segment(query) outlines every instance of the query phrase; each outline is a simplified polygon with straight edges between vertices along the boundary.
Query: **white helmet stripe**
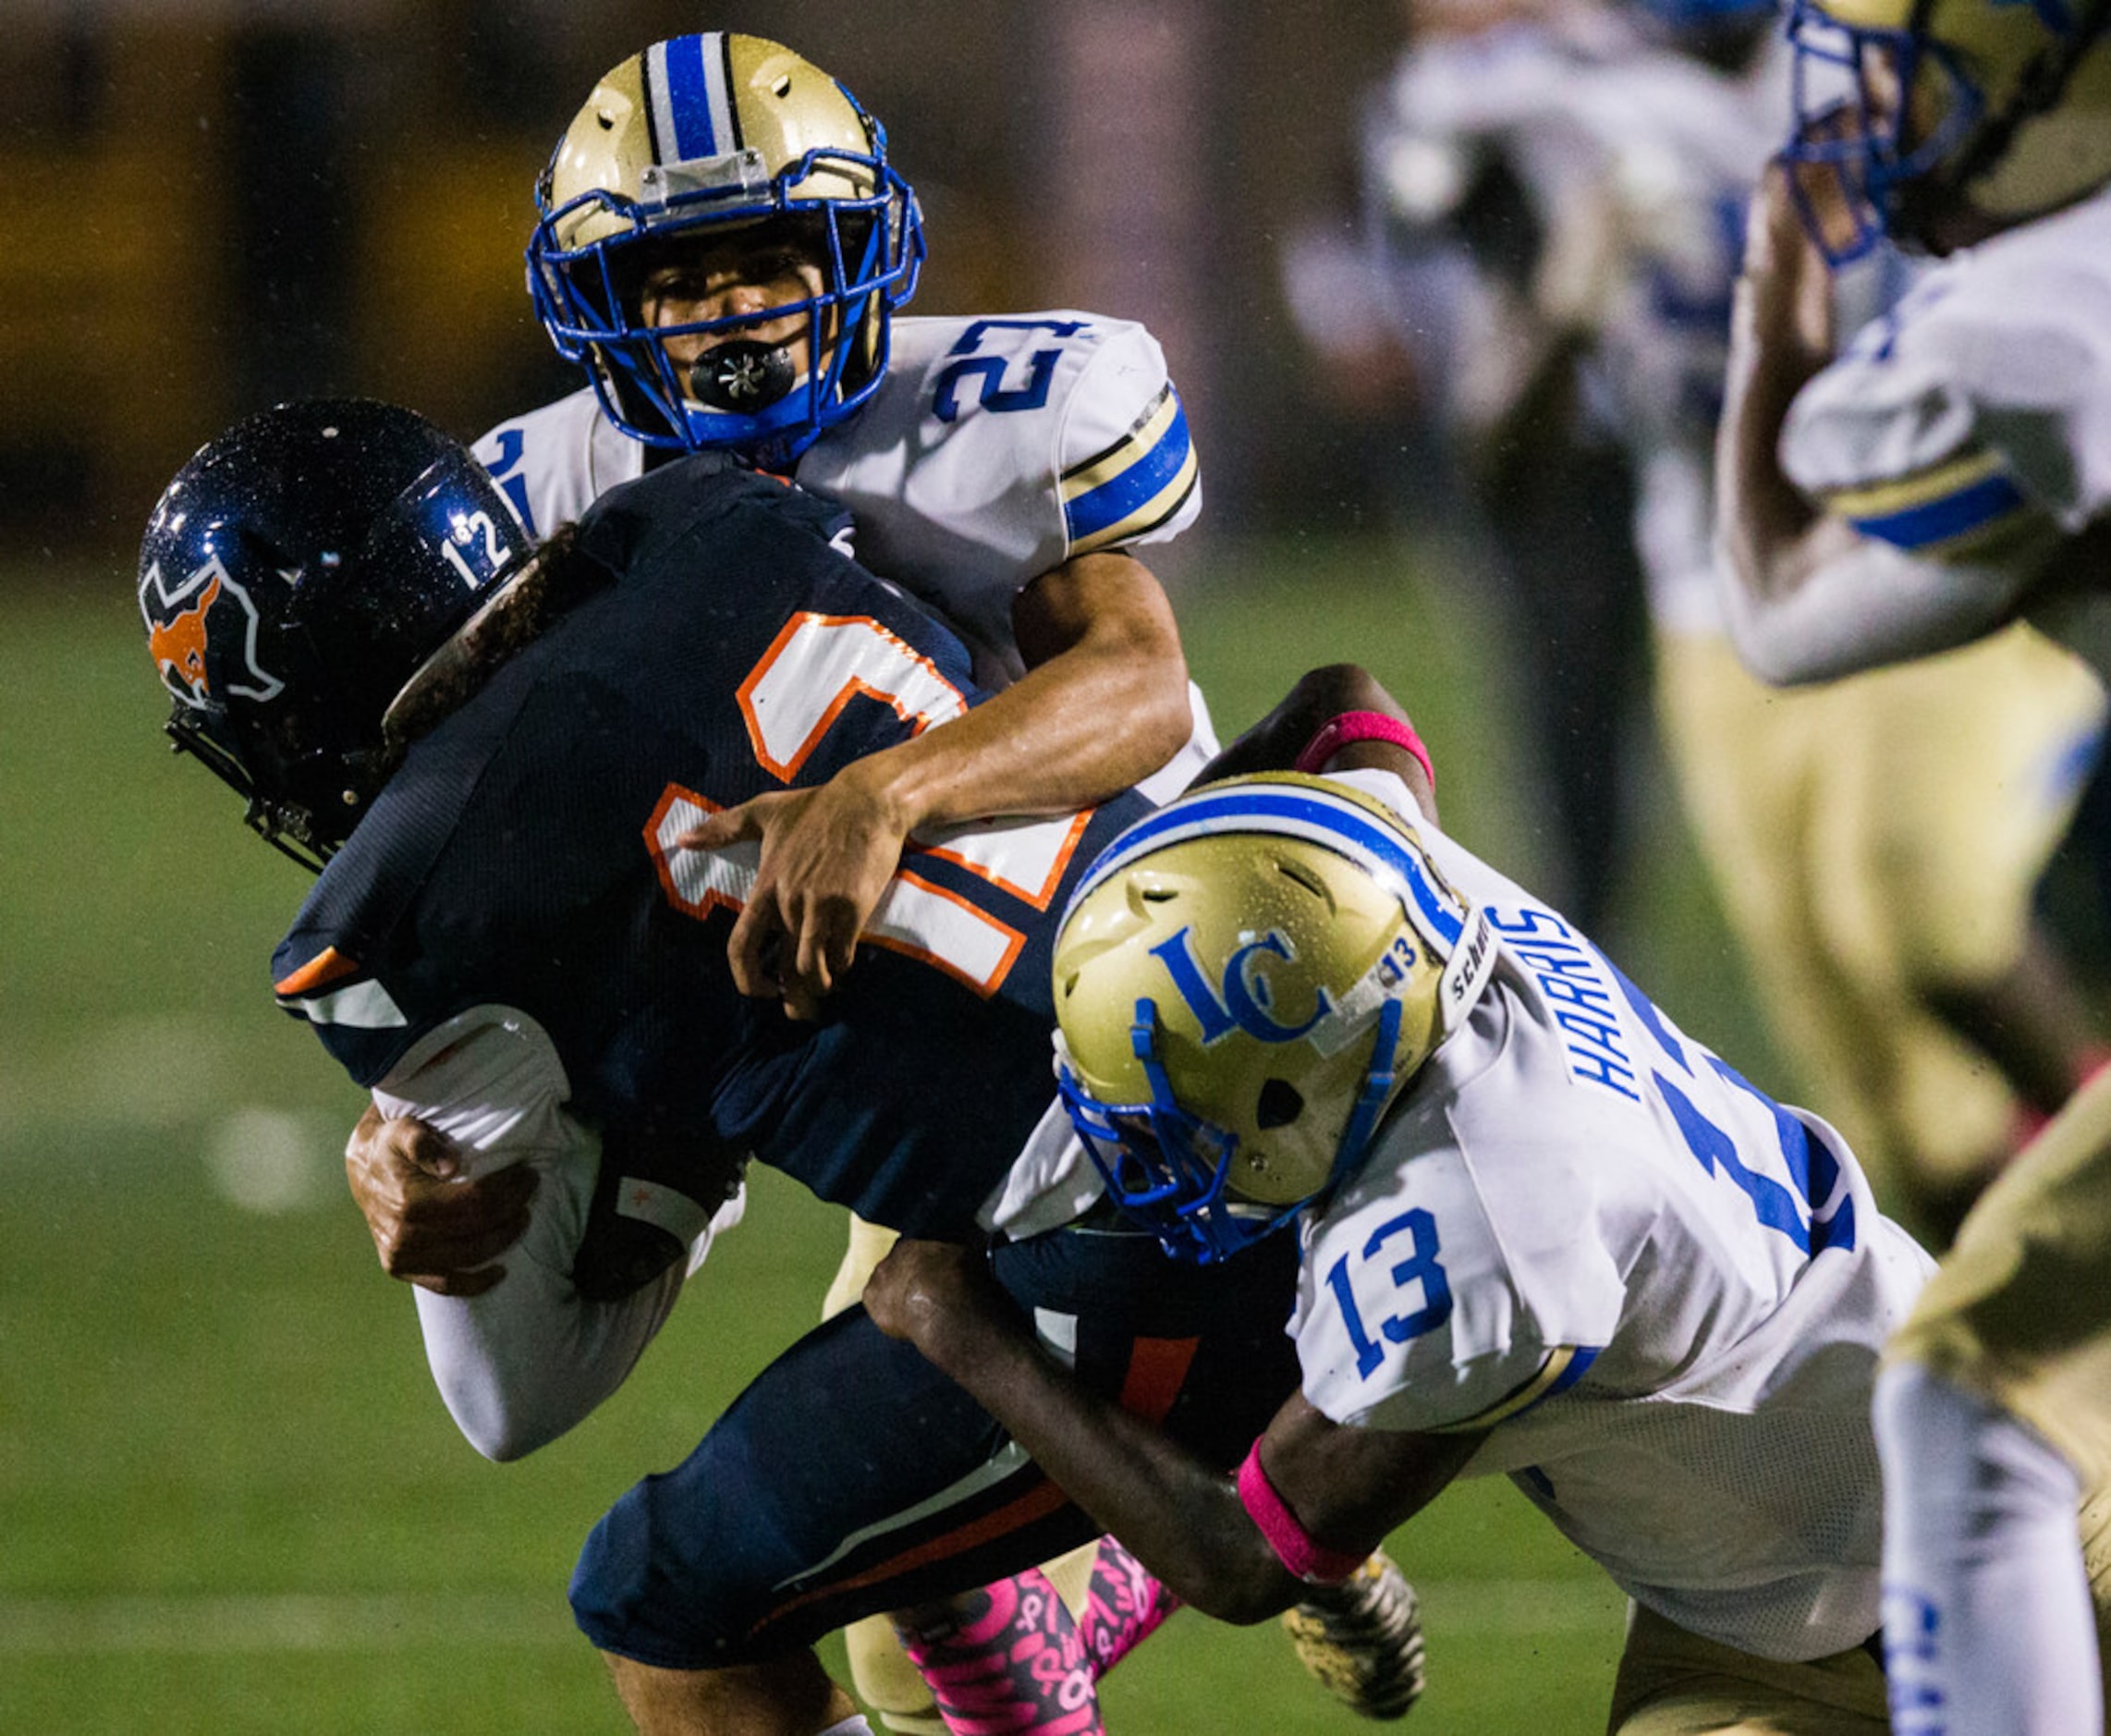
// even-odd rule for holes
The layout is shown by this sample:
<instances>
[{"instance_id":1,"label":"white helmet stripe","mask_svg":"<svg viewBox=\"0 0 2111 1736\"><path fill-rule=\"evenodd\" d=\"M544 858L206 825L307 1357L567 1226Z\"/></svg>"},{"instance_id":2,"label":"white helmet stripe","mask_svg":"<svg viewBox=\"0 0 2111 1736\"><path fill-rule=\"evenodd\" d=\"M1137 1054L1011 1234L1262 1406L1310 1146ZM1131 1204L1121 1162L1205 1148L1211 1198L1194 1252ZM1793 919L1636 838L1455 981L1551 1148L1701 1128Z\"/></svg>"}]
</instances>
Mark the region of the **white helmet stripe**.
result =
<instances>
[{"instance_id":1,"label":"white helmet stripe","mask_svg":"<svg viewBox=\"0 0 2111 1736\"><path fill-rule=\"evenodd\" d=\"M680 37L653 44L646 53L648 110L656 154L661 163L687 162L730 153L738 148L738 127L727 78L726 33L709 32Z\"/></svg>"},{"instance_id":2,"label":"white helmet stripe","mask_svg":"<svg viewBox=\"0 0 2111 1736\"><path fill-rule=\"evenodd\" d=\"M1260 784L1237 786L1182 798L1131 827L1088 871L1072 899L1072 908L1111 874L1132 864L1139 857L1195 837L1241 831L1298 837L1346 853L1394 890L1422 937L1448 959L1465 929L1466 911L1456 897L1424 872L1421 860L1396 835L1353 802L1310 787Z\"/></svg>"}]
</instances>

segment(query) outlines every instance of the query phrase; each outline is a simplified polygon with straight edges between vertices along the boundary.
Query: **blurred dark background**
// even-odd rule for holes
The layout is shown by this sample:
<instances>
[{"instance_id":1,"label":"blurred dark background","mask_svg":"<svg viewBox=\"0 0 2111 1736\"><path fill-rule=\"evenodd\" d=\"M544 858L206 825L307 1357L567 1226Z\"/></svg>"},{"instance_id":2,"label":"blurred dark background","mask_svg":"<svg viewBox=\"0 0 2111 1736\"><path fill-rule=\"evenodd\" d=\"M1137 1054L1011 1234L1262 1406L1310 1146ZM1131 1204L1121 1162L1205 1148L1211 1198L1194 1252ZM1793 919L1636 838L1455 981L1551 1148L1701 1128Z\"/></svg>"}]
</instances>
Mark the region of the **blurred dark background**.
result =
<instances>
[{"instance_id":1,"label":"blurred dark background","mask_svg":"<svg viewBox=\"0 0 2111 1736\"><path fill-rule=\"evenodd\" d=\"M1351 460L1283 300L1280 244L1302 226L1334 221L1358 95L1396 47L1393 0L1316 0L1287 8L1227 0L751 1L738 7L535 0L9 0L0 43L0 549L17 581L126 557L163 483L195 447L235 417L286 397L347 391L409 403L464 437L575 385L533 323L520 272L536 173L600 72L653 39L703 28L732 28L784 41L845 81L889 128L896 158L924 202L933 254L913 312L967 312L1071 305L1145 321L1165 342L1206 460L1212 532L1361 520L1373 465Z\"/></svg>"}]
</instances>

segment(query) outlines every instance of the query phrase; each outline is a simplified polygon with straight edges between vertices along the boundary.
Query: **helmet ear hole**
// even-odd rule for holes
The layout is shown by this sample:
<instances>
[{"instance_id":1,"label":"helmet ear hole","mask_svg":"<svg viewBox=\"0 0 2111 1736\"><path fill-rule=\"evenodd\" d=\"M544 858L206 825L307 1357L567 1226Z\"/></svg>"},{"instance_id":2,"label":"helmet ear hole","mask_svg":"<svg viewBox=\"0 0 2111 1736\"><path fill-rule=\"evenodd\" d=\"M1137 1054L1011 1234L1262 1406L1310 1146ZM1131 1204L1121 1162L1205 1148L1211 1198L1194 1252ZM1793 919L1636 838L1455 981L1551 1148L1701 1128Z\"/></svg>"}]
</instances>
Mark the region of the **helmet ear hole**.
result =
<instances>
[{"instance_id":1,"label":"helmet ear hole","mask_svg":"<svg viewBox=\"0 0 2111 1736\"><path fill-rule=\"evenodd\" d=\"M1303 1096L1287 1080L1271 1077L1263 1086L1257 1101L1256 1125L1264 1131L1288 1126L1300 1119L1305 1107Z\"/></svg>"},{"instance_id":2,"label":"helmet ear hole","mask_svg":"<svg viewBox=\"0 0 2111 1736\"><path fill-rule=\"evenodd\" d=\"M1334 900L1330 889L1320 876L1303 863L1284 860L1276 863L1277 872L1331 910Z\"/></svg>"}]
</instances>

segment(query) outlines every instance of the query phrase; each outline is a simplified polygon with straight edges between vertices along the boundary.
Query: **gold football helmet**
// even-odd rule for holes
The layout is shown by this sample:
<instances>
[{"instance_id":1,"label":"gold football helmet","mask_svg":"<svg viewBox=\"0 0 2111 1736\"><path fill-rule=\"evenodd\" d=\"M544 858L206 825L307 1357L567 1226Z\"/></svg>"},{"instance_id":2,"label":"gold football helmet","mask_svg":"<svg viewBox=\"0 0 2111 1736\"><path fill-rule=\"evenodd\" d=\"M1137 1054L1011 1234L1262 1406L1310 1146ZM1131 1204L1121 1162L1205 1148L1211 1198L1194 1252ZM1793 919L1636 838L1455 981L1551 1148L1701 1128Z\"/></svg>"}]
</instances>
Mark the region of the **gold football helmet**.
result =
<instances>
[{"instance_id":1,"label":"gold football helmet","mask_svg":"<svg viewBox=\"0 0 2111 1736\"><path fill-rule=\"evenodd\" d=\"M1286 1222L1356 1164L1387 1106L1479 999L1496 952L1487 919L1447 886L1412 829L1384 805L1336 781L1285 773L1215 784L1186 795L1124 833L1089 870L1060 926L1054 955L1055 998L1060 1027L1059 1087L1074 1123L1118 1204L1179 1256L1203 1262L1226 1257Z\"/></svg>"},{"instance_id":2,"label":"gold football helmet","mask_svg":"<svg viewBox=\"0 0 2111 1736\"><path fill-rule=\"evenodd\" d=\"M709 31L657 43L606 73L562 137L538 188L540 219L528 249L530 287L540 317L560 353L586 368L609 415L631 436L665 447L732 447L771 463L788 463L826 427L852 413L875 389L887 363L890 314L912 295L924 248L914 194L888 163L885 129L833 79L789 49L755 36ZM663 327L646 324L640 296L647 273L684 243L767 223L822 274L820 293L761 312ZM799 321L811 361L800 377L786 342L757 340L756 326ZM666 348L666 339L706 340L706 360L683 366Z\"/></svg>"},{"instance_id":3,"label":"gold football helmet","mask_svg":"<svg viewBox=\"0 0 2111 1736\"><path fill-rule=\"evenodd\" d=\"M1884 236L1925 245L1937 239L1932 226L1962 206L2001 228L2059 209L2111 181L2111 49L2105 35L2111 0L1796 0L1788 27L1796 49L1796 129L1785 152L1812 238L1836 264L1859 256ZM1825 220L1808 190L1807 176L1834 178L1850 214L1846 227Z\"/></svg>"}]
</instances>

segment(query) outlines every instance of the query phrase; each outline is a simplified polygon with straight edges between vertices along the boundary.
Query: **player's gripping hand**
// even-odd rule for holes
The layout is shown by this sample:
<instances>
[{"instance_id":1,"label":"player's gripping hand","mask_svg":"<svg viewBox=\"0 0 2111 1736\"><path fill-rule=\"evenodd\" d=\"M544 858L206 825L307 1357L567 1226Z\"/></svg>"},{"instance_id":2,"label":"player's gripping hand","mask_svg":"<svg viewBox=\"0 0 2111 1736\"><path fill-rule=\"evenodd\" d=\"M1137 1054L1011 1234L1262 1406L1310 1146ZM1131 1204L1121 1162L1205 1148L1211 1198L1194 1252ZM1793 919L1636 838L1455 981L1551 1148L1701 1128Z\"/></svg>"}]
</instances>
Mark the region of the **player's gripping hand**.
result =
<instances>
[{"instance_id":1,"label":"player's gripping hand","mask_svg":"<svg viewBox=\"0 0 2111 1736\"><path fill-rule=\"evenodd\" d=\"M899 865L911 825L907 815L853 764L819 788L768 793L709 816L676 840L680 848L714 850L753 839L761 844L756 881L728 940L728 957L735 984L744 995L780 1000L790 1018L811 1020L854 959L858 938Z\"/></svg>"},{"instance_id":2,"label":"player's gripping hand","mask_svg":"<svg viewBox=\"0 0 2111 1736\"><path fill-rule=\"evenodd\" d=\"M875 1325L889 1337L913 1343L937 1368L953 1375L994 1343L1024 1331L1022 1315L991 1275L983 1252L949 1242L903 1237L888 1253L867 1281L862 1302Z\"/></svg>"},{"instance_id":3,"label":"player's gripping hand","mask_svg":"<svg viewBox=\"0 0 2111 1736\"><path fill-rule=\"evenodd\" d=\"M504 1266L493 1263L526 1231L537 1178L533 1170L516 1164L474 1180L463 1180L460 1154L446 1137L418 1120L384 1118L371 1103L347 1143L346 1168L351 1192L366 1219L382 1265L392 1277L445 1296L472 1297L489 1290L506 1275Z\"/></svg>"}]
</instances>

